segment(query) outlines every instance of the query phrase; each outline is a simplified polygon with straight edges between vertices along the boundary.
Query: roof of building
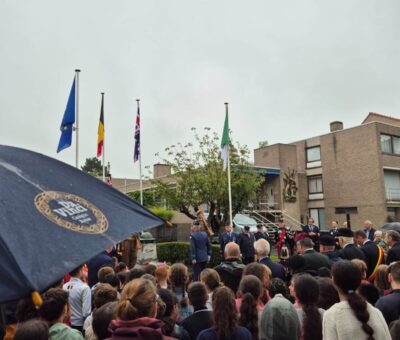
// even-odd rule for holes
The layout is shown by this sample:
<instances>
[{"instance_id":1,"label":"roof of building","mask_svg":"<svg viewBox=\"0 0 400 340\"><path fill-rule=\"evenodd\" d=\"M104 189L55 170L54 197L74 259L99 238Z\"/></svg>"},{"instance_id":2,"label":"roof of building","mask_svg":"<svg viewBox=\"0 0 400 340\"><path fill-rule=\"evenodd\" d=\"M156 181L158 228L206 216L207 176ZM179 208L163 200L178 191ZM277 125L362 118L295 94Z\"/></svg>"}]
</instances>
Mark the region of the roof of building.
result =
<instances>
[{"instance_id":1,"label":"roof of building","mask_svg":"<svg viewBox=\"0 0 400 340\"><path fill-rule=\"evenodd\" d=\"M372 122L379 122L394 125L400 126L400 119L390 116L372 112L369 112L369 113L366 118L365 118L361 124L364 124Z\"/></svg>"}]
</instances>

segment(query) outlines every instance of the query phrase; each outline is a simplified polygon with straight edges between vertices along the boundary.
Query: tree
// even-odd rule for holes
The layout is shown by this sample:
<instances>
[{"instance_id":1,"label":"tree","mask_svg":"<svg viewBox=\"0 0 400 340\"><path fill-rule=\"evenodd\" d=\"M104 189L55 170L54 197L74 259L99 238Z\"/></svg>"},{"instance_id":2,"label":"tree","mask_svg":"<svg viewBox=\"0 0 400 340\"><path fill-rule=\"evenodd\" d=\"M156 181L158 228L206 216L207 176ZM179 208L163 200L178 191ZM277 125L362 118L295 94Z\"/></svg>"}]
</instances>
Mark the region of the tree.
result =
<instances>
[{"instance_id":1,"label":"tree","mask_svg":"<svg viewBox=\"0 0 400 340\"><path fill-rule=\"evenodd\" d=\"M268 141L266 140L262 141L260 141L259 144L259 148L265 147L268 146Z\"/></svg>"},{"instance_id":2,"label":"tree","mask_svg":"<svg viewBox=\"0 0 400 340\"><path fill-rule=\"evenodd\" d=\"M94 176L102 176L102 171L103 171L101 162L100 161L100 160L95 157L91 157L93 158L86 158L84 166L81 167L82 171L86 172Z\"/></svg>"},{"instance_id":3,"label":"tree","mask_svg":"<svg viewBox=\"0 0 400 340\"><path fill-rule=\"evenodd\" d=\"M229 221L229 207L227 181L227 172L223 170L223 165L220 156L220 139L217 133L211 132L209 128L205 128L203 134L199 134L196 129L192 128L195 142L183 145L179 143L166 148L167 157L162 161L170 165L176 178L176 185L172 186L160 180L153 181L160 196L166 199L167 204L170 208L178 210L191 218L195 219L195 213L201 204L208 204L209 208L208 223L215 222L221 227ZM235 146L231 142L230 149L230 160L232 165L231 178L233 209L233 216L242 209L248 207L249 203L256 204L256 194L264 180L262 175L256 173L249 162L249 156L250 152L247 146L241 146L238 142Z\"/></svg>"}]
</instances>

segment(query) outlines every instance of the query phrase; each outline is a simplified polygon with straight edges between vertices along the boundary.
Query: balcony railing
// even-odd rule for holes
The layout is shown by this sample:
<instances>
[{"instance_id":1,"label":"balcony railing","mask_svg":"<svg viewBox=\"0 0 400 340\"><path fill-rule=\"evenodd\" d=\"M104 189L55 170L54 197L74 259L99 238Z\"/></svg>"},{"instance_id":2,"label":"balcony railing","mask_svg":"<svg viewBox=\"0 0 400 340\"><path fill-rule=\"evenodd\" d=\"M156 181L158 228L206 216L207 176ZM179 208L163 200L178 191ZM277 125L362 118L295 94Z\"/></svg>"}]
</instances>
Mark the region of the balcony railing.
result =
<instances>
[{"instance_id":1,"label":"balcony railing","mask_svg":"<svg viewBox=\"0 0 400 340\"><path fill-rule=\"evenodd\" d=\"M389 201L400 201L400 188L385 188L386 194L386 200Z\"/></svg>"}]
</instances>

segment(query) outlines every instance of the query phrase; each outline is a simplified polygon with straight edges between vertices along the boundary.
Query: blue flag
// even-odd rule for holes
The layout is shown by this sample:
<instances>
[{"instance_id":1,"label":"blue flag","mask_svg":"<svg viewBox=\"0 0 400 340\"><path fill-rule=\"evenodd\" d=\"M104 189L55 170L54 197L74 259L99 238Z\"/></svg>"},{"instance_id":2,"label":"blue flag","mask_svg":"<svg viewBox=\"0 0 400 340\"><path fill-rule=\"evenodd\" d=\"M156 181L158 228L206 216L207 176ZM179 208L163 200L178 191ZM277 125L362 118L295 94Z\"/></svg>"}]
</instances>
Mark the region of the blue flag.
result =
<instances>
[{"instance_id":1,"label":"blue flag","mask_svg":"<svg viewBox=\"0 0 400 340\"><path fill-rule=\"evenodd\" d=\"M61 134L57 150L57 153L68 147L72 145L72 137L73 125L75 122L75 76L74 79L68 100L67 105L63 118L60 129L61 130Z\"/></svg>"}]
</instances>

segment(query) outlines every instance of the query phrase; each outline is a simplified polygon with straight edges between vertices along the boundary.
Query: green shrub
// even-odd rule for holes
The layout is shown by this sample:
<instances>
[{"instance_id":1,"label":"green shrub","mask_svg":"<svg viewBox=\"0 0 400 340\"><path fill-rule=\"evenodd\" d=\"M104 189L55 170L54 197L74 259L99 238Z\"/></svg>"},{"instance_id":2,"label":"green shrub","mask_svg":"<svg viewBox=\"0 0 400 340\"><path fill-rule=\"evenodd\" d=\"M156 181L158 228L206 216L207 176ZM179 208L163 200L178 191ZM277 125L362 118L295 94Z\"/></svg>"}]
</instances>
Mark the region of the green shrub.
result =
<instances>
[{"instance_id":1,"label":"green shrub","mask_svg":"<svg viewBox=\"0 0 400 340\"><path fill-rule=\"evenodd\" d=\"M177 263L183 263L188 266L192 264L191 257L190 246L190 242L167 242L163 243L157 243L157 252L158 260L164 262L164 261L170 265ZM214 267L221 263L221 257L219 251L220 249L219 245L212 244L212 254L210 262L207 267Z\"/></svg>"},{"instance_id":2,"label":"green shrub","mask_svg":"<svg viewBox=\"0 0 400 340\"><path fill-rule=\"evenodd\" d=\"M156 215L167 221L171 221L174 215L174 212L170 210L168 210L162 207L154 207L149 209Z\"/></svg>"}]
</instances>

